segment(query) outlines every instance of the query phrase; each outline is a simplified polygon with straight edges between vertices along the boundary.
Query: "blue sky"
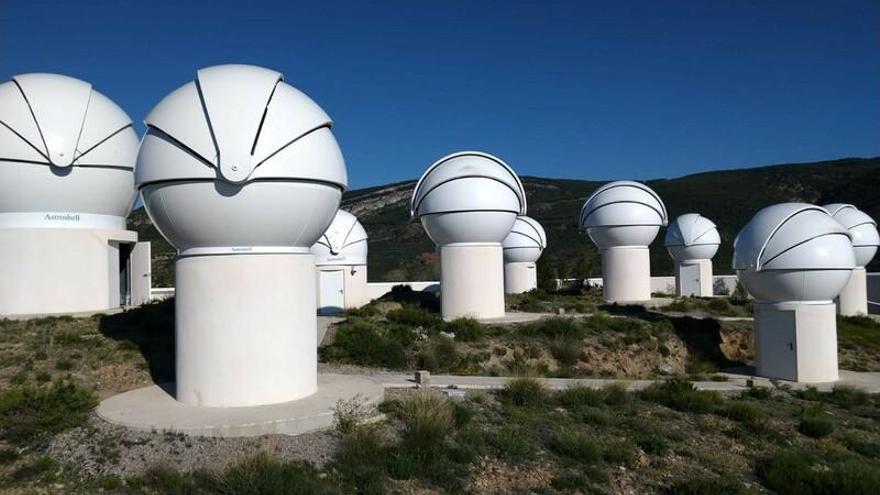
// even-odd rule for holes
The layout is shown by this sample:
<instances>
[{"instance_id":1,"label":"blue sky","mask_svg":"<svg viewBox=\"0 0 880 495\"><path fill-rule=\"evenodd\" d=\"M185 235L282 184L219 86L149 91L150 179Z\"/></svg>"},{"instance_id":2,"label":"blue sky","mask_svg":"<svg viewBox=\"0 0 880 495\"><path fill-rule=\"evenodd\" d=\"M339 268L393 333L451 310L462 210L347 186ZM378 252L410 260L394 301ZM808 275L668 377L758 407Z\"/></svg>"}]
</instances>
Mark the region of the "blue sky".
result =
<instances>
[{"instance_id":1,"label":"blue sky","mask_svg":"<svg viewBox=\"0 0 880 495\"><path fill-rule=\"evenodd\" d=\"M450 151L475 148L499 155L523 175L592 179L671 177L713 169L880 154L880 1L570 2L537 1L265 2L106 1L72 2L0 0L0 78L32 71L58 72L85 79L124 107L142 130L141 120L166 93L193 78L198 67L230 62L263 65L284 72L287 81L310 95L332 116L354 188L418 177L431 162Z\"/></svg>"}]
</instances>

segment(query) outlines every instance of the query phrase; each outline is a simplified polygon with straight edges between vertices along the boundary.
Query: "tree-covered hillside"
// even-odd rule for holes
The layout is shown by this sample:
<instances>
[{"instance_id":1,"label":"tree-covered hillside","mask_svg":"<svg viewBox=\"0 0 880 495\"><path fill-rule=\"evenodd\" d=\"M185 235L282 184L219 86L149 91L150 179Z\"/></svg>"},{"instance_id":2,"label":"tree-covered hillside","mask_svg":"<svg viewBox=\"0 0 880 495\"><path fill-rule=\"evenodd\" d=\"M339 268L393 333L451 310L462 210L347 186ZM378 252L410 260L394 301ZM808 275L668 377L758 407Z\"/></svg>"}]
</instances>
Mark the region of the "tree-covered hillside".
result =
<instances>
[{"instance_id":1,"label":"tree-covered hillside","mask_svg":"<svg viewBox=\"0 0 880 495\"><path fill-rule=\"evenodd\" d=\"M723 243L714 260L716 273L731 273L732 241L739 229L761 207L780 202L799 201L820 204L835 202L853 203L876 218L880 218L880 158L854 159L709 172L676 178L646 181L663 199L672 218L683 213L699 212L719 225ZM409 201L415 181L350 191L344 195L342 207L358 216L369 234L369 277L371 281L391 281L435 279L439 276L439 258L419 223L409 218ZM577 231L577 217L584 200L603 182L523 177L528 199L528 214L541 222L547 232L549 246L543 257L547 263L561 277L580 275L599 276L601 271L597 251L585 234ZM153 278L155 287L173 285L172 250L151 225L142 208L131 214L131 223L143 240L153 240ZM653 274L671 274L672 262L662 245L662 230L651 248ZM872 262L873 270L880 269L880 261Z\"/></svg>"}]
</instances>

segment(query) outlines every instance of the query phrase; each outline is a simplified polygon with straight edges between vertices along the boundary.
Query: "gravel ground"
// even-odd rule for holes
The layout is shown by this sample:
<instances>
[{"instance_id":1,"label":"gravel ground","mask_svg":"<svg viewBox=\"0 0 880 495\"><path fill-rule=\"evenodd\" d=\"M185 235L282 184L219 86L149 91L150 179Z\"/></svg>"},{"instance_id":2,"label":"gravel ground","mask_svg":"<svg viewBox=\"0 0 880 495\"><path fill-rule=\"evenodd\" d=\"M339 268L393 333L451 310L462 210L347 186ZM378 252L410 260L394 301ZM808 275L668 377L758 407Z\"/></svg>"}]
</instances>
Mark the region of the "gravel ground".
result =
<instances>
[{"instance_id":1,"label":"gravel ground","mask_svg":"<svg viewBox=\"0 0 880 495\"><path fill-rule=\"evenodd\" d=\"M56 436L48 449L48 454L59 463L72 466L82 479L96 478L110 474L122 477L139 475L151 467L170 467L177 471L190 471L198 469L217 469L260 452L269 452L283 460L305 460L321 466L330 460L336 445L336 439L330 431L318 432L297 436L273 435L245 438L192 437L183 435L132 431L120 426L109 424L93 415L87 425Z\"/></svg>"}]
</instances>

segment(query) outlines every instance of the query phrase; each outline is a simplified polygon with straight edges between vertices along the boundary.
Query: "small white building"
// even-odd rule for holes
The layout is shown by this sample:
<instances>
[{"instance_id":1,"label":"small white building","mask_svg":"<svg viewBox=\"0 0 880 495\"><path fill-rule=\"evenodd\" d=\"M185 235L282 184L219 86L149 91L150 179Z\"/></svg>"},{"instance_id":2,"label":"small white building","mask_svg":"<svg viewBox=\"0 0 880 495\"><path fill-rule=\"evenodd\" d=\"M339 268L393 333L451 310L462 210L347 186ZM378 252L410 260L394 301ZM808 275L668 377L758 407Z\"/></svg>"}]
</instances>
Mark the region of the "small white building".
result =
<instances>
[{"instance_id":1,"label":"small white building","mask_svg":"<svg viewBox=\"0 0 880 495\"><path fill-rule=\"evenodd\" d=\"M137 243L137 233L126 229L126 220L135 199L134 176L138 139L128 114L86 82L62 75L39 73L14 76L13 80L0 84L0 247L0 316L93 313L146 302L150 297L150 243Z\"/></svg>"},{"instance_id":2,"label":"small white building","mask_svg":"<svg viewBox=\"0 0 880 495\"><path fill-rule=\"evenodd\" d=\"M346 167L327 114L307 96L285 82L281 73L260 67L244 65L222 65L199 70L195 78L167 95L146 117L147 130L138 155L137 182L146 209L158 230L179 252L175 260L176 296L176 399L185 405L203 407L236 407L275 404L302 399L317 392L317 332L315 266L310 249L332 222L347 184Z\"/></svg>"},{"instance_id":3,"label":"small white building","mask_svg":"<svg viewBox=\"0 0 880 495\"><path fill-rule=\"evenodd\" d=\"M733 267L744 286L755 299L755 326L756 374L764 377L809 383L836 381L838 377L835 298L847 283L856 264L856 258L851 241L851 234L822 207L802 203L783 203L761 209L739 233L734 242Z\"/></svg>"},{"instance_id":4,"label":"small white building","mask_svg":"<svg viewBox=\"0 0 880 495\"><path fill-rule=\"evenodd\" d=\"M536 264L547 244L546 234L542 226L535 220L526 216L519 216L510 232L502 243L504 259L504 276L505 294L520 294L537 288L537 269Z\"/></svg>"},{"instance_id":5,"label":"small white building","mask_svg":"<svg viewBox=\"0 0 880 495\"><path fill-rule=\"evenodd\" d=\"M644 302L651 299L650 255L648 247L655 238L660 228L667 224L667 212L661 199L653 190L641 183L629 181L617 181L603 185L588 198L581 211L579 219L580 228L586 231L590 238L600 250L602 263L604 300L614 303Z\"/></svg>"},{"instance_id":6,"label":"small white building","mask_svg":"<svg viewBox=\"0 0 880 495\"><path fill-rule=\"evenodd\" d=\"M449 319L468 316L478 318L497 318L505 315L503 256L501 243L508 235L518 216L526 214L526 197L521 181L514 171L502 160L486 153L469 151L451 154L432 164L416 184L411 202L411 215L420 220L427 234L439 248L441 261L441 311L444 318Z\"/></svg>"},{"instance_id":7,"label":"small white building","mask_svg":"<svg viewBox=\"0 0 880 495\"><path fill-rule=\"evenodd\" d=\"M679 216L667 227L665 238L665 245L670 255L675 260L675 274L676 296L689 296L708 297L713 296L713 280L712 257L716 254L720 244L720 235L716 226L712 221L696 213L688 213Z\"/></svg>"},{"instance_id":8,"label":"small white building","mask_svg":"<svg viewBox=\"0 0 880 495\"><path fill-rule=\"evenodd\" d=\"M838 314L849 316L868 314L867 274L865 267L874 257L880 245L880 237L875 220L851 204L830 204L823 207L850 232L856 257L856 266L849 281L840 293L837 299Z\"/></svg>"},{"instance_id":9,"label":"small white building","mask_svg":"<svg viewBox=\"0 0 880 495\"><path fill-rule=\"evenodd\" d=\"M317 271L318 297L318 313L325 315L335 314L347 309L359 307L369 302L369 295L367 289L367 269L368 237L364 228L354 215L344 210L338 210L331 224L318 241L311 248Z\"/></svg>"}]
</instances>

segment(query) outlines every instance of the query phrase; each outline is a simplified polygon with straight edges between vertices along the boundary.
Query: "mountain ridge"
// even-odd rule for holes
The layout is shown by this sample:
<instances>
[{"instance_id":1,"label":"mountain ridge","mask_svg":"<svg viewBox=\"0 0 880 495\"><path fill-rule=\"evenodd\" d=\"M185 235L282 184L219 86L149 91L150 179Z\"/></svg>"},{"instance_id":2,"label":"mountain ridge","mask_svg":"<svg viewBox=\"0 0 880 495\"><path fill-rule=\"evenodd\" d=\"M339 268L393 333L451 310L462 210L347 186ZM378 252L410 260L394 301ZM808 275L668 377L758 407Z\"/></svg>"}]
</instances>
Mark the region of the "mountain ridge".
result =
<instances>
[{"instance_id":1,"label":"mountain ridge","mask_svg":"<svg viewBox=\"0 0 880 495\"><path fill-rule=\"evenodd\" d=\"M733 237L752 215L762 207L779 202L796 201L820 204L843 202L854 204L876 219L880 217L880 157L868 158L844 158L833 160L700 172L673 178L654 179L642 181L657 192L666 205L671 220L682 213L697 212L717 223L722 239L722 246L714 259L715 273L732 273L730 266ZM436 280L439 275L439 256L418 221L410 219L408 205L416 179L348 191L344 194L341 207L357 215L369 235L369 280L374 281ZM599 253L584 233L577 231L577 214L591 192L606 181L521 176L527 195L529 215L539 221L547 231L548 247L543 256L544 264L559 277L580 276L601 276ZM130 215L130 227L139 232L140 239L153 241L153 271L154 287L174 284L172 263L174 252L152 225L142 207ZM652 274L671 275L672 261L663 247L662 231L651 246ZM880 270L880 262L876 258L868 269Z\"/></svg>"}]
</instances>

